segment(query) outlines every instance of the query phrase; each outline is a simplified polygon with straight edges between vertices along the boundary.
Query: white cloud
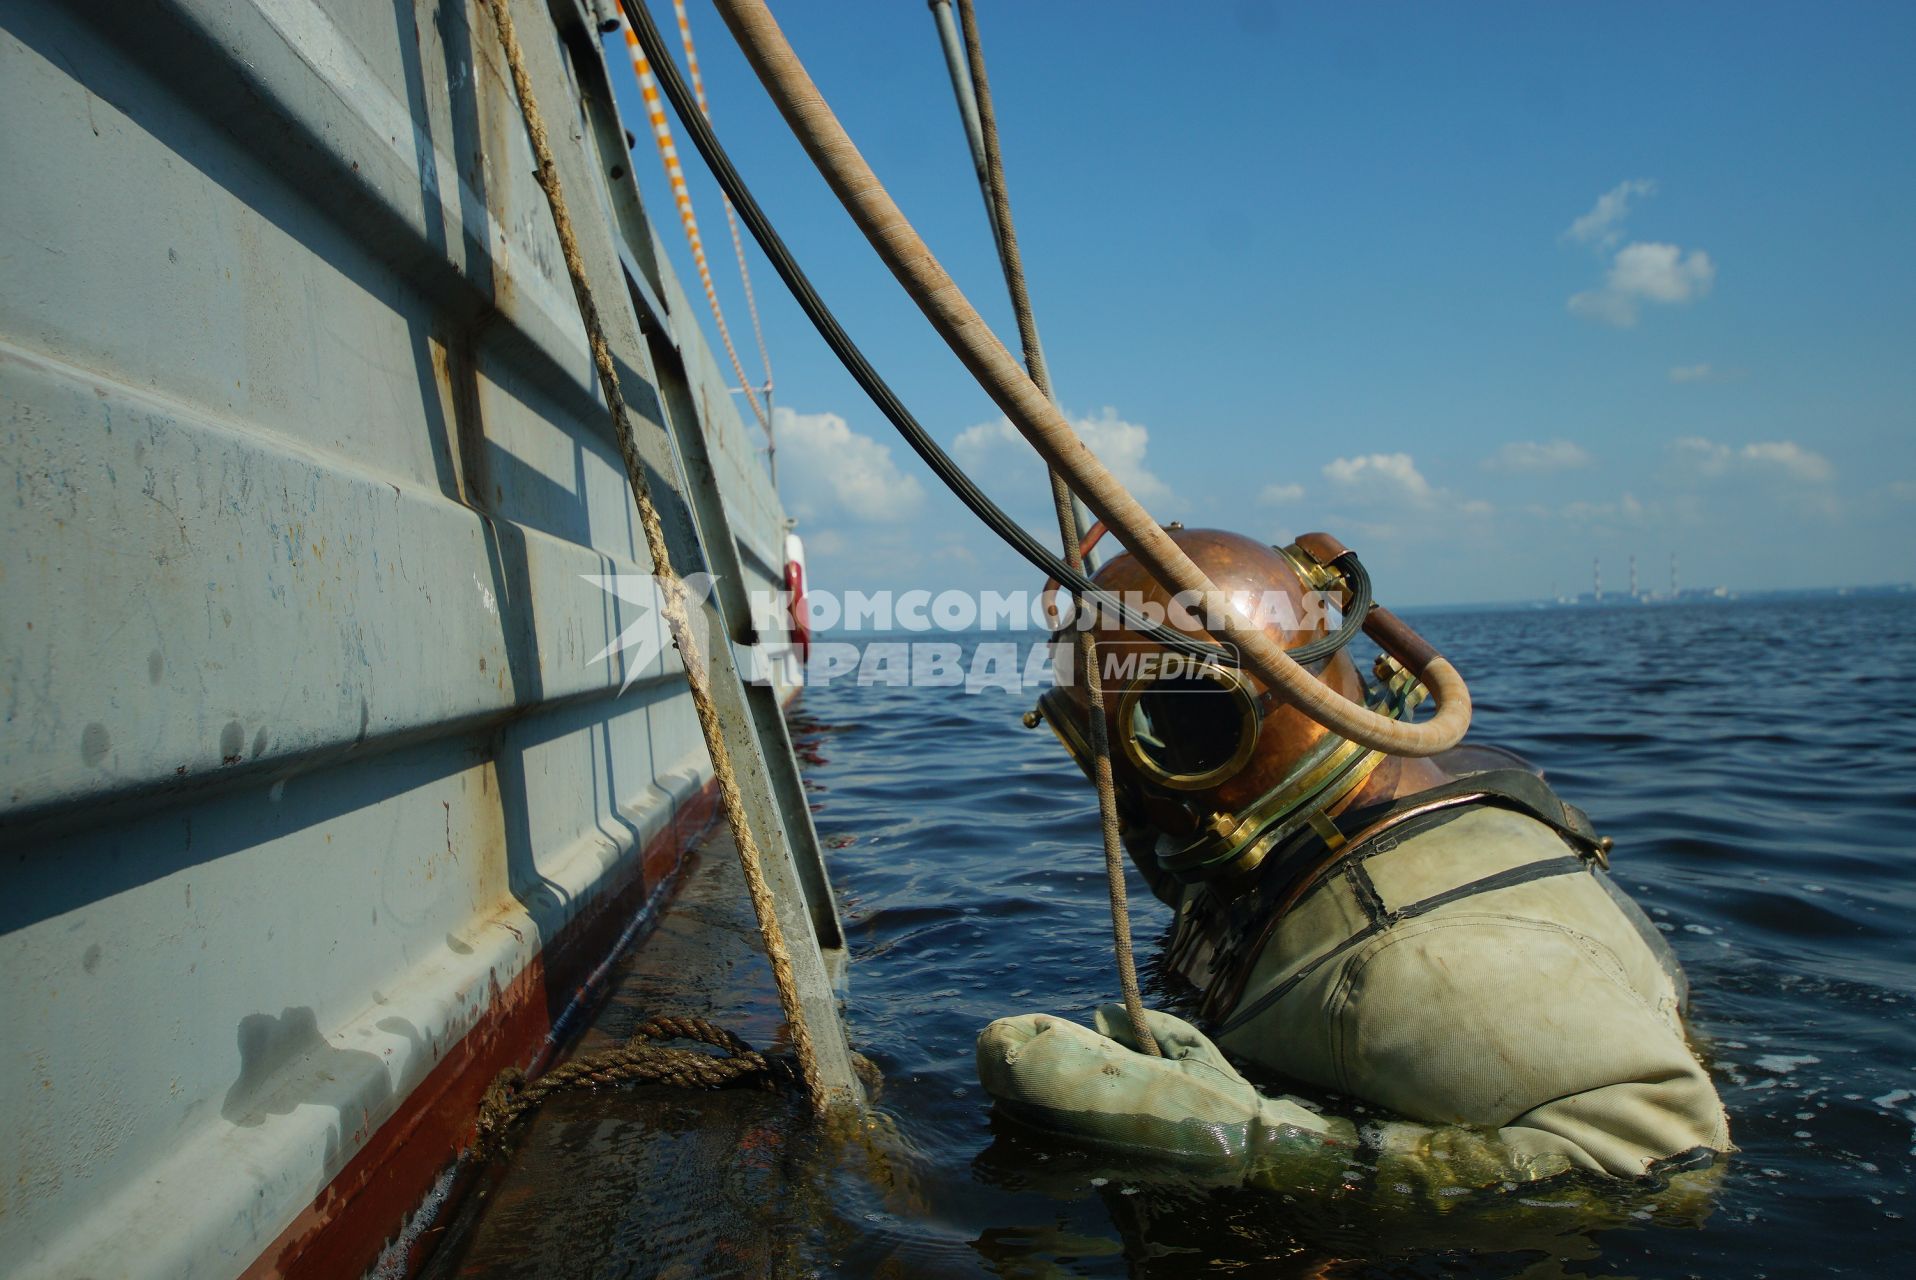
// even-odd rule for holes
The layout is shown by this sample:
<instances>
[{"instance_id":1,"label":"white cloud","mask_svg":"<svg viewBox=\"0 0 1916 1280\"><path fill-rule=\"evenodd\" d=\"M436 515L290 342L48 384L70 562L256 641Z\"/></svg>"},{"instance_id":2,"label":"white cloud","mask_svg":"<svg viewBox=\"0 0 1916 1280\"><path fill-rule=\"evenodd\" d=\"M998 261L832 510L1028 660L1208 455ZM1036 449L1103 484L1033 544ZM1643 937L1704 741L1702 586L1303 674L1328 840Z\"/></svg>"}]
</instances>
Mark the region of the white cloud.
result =
<instances>
[{"instance_id":1,"label":"white cloud","mask_svg":"<svg viewBox=\"0 0 1916 1280\"><path fill-rule=\"evenodd\" d=\"M959 461L969 466L984 461L999 445L1017 445L1023 440L1007 418L1001 418L996 421L978 424L965 428L954 440L952 452Z\"/></svg>"},{"instance_id":2,"label":"white cloud","mask_svg":"<svg viewBox=\"0 0 1916 1280\"><path fill-rule=\"evenodd\" d=\"M1600 288L1575 293L1566 304L1571 313L1622 328L1634 326L1644 304L1683 305L1708 295L1717 269L1707 253L1699 249L1685 250L1669 243L1636 241L1616 250ZM1573 221L1560 238L1608 252L1624 239L1624 222L1636 201L1654 195L1657 183L1647 178L1626 181L1600 196L1590 210ZM1672 381L1696 380L1709 376L1709 366L1692 366L1686 372L1696 376L1684 377L1672 369Z\"/></svg>"},{"instance_id":3,"label":"white cloud","mask_svg":"<svg viewBox=\"0 0 1916 1280\"><path fill-rule=\"evenodd\" d=\"M1410 455L1400 452L1391 454L1375 454L1336 459L1322 468L1325 477L1344 489L1368 491L1372 496L1382 498L1399 498L1417 505L1427 504L1434 493L1426 479L1417 469Z\"/></svg>"},{"instance_id":4,"label":"white cloud","mask_svg":"<svg viewBox=\"0 0 1916 1280\"><path fill-rule=\"evenodd\" d=\"M913 515L924 500L924 490L915 476L899 471L888 445L852 430L843 418L831 413L801 414L783 406L774 412L774 425L778 440L781 481L785 485L793 514L802 518L828 519L841 513L858 521L880 523L904 520Z\"/></svg>"},{"instance_id":5,"label":"white cloud","mask_svg":"<svg viewBox=\"0 0 1916 1280\"><path fill-rule=\"evenodd\" d=\"M1821 455L1789 441L1751 443L1740 450L1740 457L1755 465L1784 472L1793 478L1808 483L1825 483L1833 478L1834 470L1829 461Z\"/></svg>"},{"instance_id":6,"label":"white cloud","mask_svg":"<svg viewBox=\"0 0 1916 1280\"><path fill-rule=\"evenodd\" d=\"M1339 495L1351 500L1357 508L1387 509L1394 516L1415 514L1405 522L1365 525L1357 510L1337 515L1338 527L1364 531L1367 538L1395 541L1408 538L1428 540L1436 529L1446 528L1444 517L1451 514L1481 519L1494 513L1492 504L1430 483L1417 467L1410 454L1399 452L1336 458L1321 469Z\"/></svg>"},{"instance_id":7,"label":"white cloud","mask_svg":"<svg viewBox=\"0 0 1916 1280\"><path fill-rule=\"evenodd\" d=\"M1665 243L1636 242L1618 251L1606 286L1616 293L1664 304L1686 303L1707 293L1714 280L1715 268L1707 253L1695 249L1686 254L1677 246Z\"/></svg>"},{"instance_id":8,"label":"white cloud","mask_svg":"<svg viewBox=\"0 0 1916 1280\"><path fill-rule=\"evenodd\" d=\"M1573 442L1559 439L1547 442L1516 441L1505 444L1482 464L1486 469L1525 473L1548 473L1583 467L1590 462L1589 454Z\"/></svg>"},{"instance_id":9,"label":"white cloud","mask_svg":"<svg viewBox=\"0 0 1916 1280\"><path fill-rule=\"evenodd\" d=\"M1072 418L1071 424L1085 444L1141 504L1172 502L1172 491L1146 464L1150 434L1145 426L1120 419L1114 408L1106 406L1097 416ZM981 469L988 465L1002 471L1007 456L1021 458L1025 464L1018 469L1036 472L1041 464L1038 456L1006 417L965 428L954 440L953 455L969 469Z\"/></svg>"},{"instance_id":10,"label":"white cloud","mask_svg":"<svg viewBox=\"0 0 1916 1280\"><path fill-rule=\"evenodd\" d=\"M1021 438L1006 417L995 421L977 424L963 429L954 440L952 452L961 460L976 461L988 450L1000 443L1014 443Z\"/></svg>"},{"instance_id":11,"label":"white cloud","mask_svg":"<svg viewBox=\"0 0 1916 1280\"><path fill-rule=\"evenodd\" d=\"M1614 245L1622 236L1622 222L1636 199L1654 195L1656 188L1655 181L1648 179L1627 180L1600 196L1591 210L1576 219L1563 233L1564 238L1576 243L1593 244L1606 248Z\"/></svg>"},{"instance_id":12,"label":"white cloud","mask_svg":"<svg viewBox=\"0 0 1916 1280\"><path fill-rule=\"evenodd\" d=\"M1679 462L1705 475L1720 475L1726 472L1735 460L1735 450L1728 446L1699 437L1684 437L1676 440L1672 446L1678 457Z\"/></svg>"},{"instance_id":13,"label":"white cloud","mask_svg":"<svg viewBox=\"0 0 1916 1280\"><path fill-rule=\"evenodd\" d=\"M1637 319L1637 309L1634 302L1606 291L1583 291L1572 296L1566 304L1571 313L1589 319L1595 319L1619 328L1633 327Z\"/></svg>"},{"instance_id":14,"label":"white cloud","mask_svg":"<svg viewBox=\"0 0 1916 1280\"><path fill-rule=\"evenodd\" d=\"M1738 448L1699 437L1684 437L1675 441L1673 447L1682 466L1706 477L1716 477L1738 472L1780 476L1800 483L1822 485L1834 479L1834 467L1824 456L1790 441L1756 442Z\"/></svg>"},{"instance_id":15,"label":"white cloud","mask_svg":"<svg viewBox=\"0 0 1916 1280\"><path fill-rule=\"evenodd\" d=\"M1304 497L1305 491L1301 485L1293 483L1266 485L1257 498L1260 504L1273 506L1286 505L1297 502Z\"/></svg>"},{"instance_id":16,"label":"white cloud","mask_svg":"<svg viewBox=\"0 0 1916 1280\"><path fill-rule=\"evenodd\" d=\"M1641 304L1684 305L1709 294L1717 269L1707 253L1699 249L1684 252L1680 247L1668 243L1638 242L1627 245L1616 253L1602 288L1573 295L1566 304L1572 313L1619 327L1634 326Z\"/></svg>"},{"instance_id":17,"label":"white cloud","mask_svg":"<svg viewBox=\"0 0 1916 1280\"><path fill-rule=\"evenodd\" d=\"M1369 502L1395 502L1407 507L1425 510L1446 507L1469 514L1487 514L1491 509L1487 502L1466 499L1452 491L1432 486L1418 469L1410 455L1400 452L1389 454L1374 454L1335 459L1323 468L1324 476L1347 495Z\"/></svg>"}]
</instances>

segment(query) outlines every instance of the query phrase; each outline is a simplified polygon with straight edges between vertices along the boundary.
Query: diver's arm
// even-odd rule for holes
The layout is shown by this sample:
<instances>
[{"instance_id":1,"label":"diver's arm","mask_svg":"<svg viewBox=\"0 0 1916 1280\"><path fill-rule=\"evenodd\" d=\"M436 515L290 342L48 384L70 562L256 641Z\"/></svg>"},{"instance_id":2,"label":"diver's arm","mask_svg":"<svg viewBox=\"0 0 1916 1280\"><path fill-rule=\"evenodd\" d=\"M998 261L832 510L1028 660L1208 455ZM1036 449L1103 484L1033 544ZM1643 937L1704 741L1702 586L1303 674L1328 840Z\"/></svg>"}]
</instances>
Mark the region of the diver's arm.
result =
<instances>
[{"instance_id":1,"label":"diver's arm","mask_svg":"<svg viewBox=\"0 0 1916 1280\"><path fill-rule=\"evenodd\" d=\"M1145 1011L1164 1058L1138 1053L1122 1006L1109 1005L1097 1011L1097 1030L1042 1014L1000 1019L980 1036L977 1052L980 1080L1005 1111L1026 1123L1068 1137L1211 1169L1272 1190L1329 1190L1357 1176L1404 1195L1435 1200L1458 1190L1534 1181L1578 1168L1603 1169L1606 1164L1583 1143L1628 1142L1630 1127L1661 1107L1643 1091L1629 1089L1611 1098L1570 1099L1538 1108L1499 1130L1399 1122L1359 1125L1352 1119L1320 1114L1292 1098L1261 1095L1202 1033L1172 1014ZM1576 1125L1594 1129L1578 1140Z\"/></svg>"},{"instance_id":2,"label":"diver's arm","mask_svg":"<svg viewBox=\"0 0 1916 1280\"><path fill-rule=\"evenodd\" d=\"M1243 1176L1282 1151L1296 1164L1315 1166L1315 1174L1297 1173L1300 1183L1335 1177L1355 1152L1359 1138L1354 1124L1322 1118L1293 1100L1262 1097L1209 1040L1183 1020L1151 1009L1144 1012L1163 1057L1137 1052L1123 1005L1106 1005L1096 1013L1097 1030L1041 1013L997 1019L981 1033L976 1048L979 1079L1004 1113L1038 1129L1093 1144Z\"/></svg>"},{"instance_id":3,"label":"diver's arm","mask_svg":"<svg viewBox=\"0 0 1916 1280\"><path fill-rule=\"evenodd\" d=\"M1256 1115L1246 1141L1246 1182L1284 1191L1319 1182L1328 1167L1341 1179L1353 1168L1374 1169L1377 1182L1435 1195L1454 1188L1474 1188L1553 1177L1575 1167L1596 1167L1596 1162L1580 1150L1574 1159L1563 1139L1531 1126L1509 1126L1493 1131L1457 1125L1433 1126L1404 1121L1365 1124L1310 1108L1294 1097L1260 1094L1232 1068L1222 1054L1200 1031L1171 1015L1147 1009L1146 1016L1167 1055L1214 1062L1249 1089ZM1099 1009L1097 1031L1136 1055L1139 1049L1121 1005Z\"/></svg>"}]
</instances>

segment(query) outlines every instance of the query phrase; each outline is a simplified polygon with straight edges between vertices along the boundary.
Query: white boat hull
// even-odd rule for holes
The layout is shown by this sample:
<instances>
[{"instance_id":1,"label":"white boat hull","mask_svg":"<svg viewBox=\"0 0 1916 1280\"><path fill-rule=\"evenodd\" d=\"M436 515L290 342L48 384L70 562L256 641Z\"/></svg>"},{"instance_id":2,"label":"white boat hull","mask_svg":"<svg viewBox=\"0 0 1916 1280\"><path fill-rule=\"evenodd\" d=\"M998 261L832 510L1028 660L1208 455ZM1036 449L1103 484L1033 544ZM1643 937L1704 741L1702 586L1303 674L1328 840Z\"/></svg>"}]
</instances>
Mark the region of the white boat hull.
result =
<instances>
[{"instance_id":1,"label":"white boat hull","mask_svg":"<svg viewBox=\"0 0 1916 1280\"><path fill-rule=\"evenodd\" d=\"M680 851L710 815L709 767L673 648L655 644L626 692L627 654L595 659L636 617L587 578L650 568L485 5L291 0L175 0L151 5L1 3L0 450L12 486L0 509L0 802L8 890L0 907L0 1273L15 1276L354 1274L379 1256L468 1139L479 1092L504 1067L529 1061L586 970L670 882ZM780 588L786 521L686 302L649 233L629 246L669 310L752 586ZM629 176L574 201L638 216ZM541 5L516 0L522 38L554 39ZM789 682L790 649L774 636L758 656Z\"/></svg>"}]
</instances>

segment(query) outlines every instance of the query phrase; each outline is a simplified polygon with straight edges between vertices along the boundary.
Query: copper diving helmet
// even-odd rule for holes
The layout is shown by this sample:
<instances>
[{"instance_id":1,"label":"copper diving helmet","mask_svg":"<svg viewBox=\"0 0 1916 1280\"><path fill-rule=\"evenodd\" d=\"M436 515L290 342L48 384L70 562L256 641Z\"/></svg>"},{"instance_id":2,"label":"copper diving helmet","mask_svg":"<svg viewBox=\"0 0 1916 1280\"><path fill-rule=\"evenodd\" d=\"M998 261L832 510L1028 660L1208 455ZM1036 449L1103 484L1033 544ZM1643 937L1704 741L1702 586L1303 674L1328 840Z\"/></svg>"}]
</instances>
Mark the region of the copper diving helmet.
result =
<instances>
[{"instance_id":1,"label":"copper diving helmet","mask_svg":"<svg viewBox=\"0 0 1916 1280\"><path fill-rule=\"evenodd\" d=\"M1142 827L1157 833L1157 862L1182 880L1206 880L1249 871L1304 826L1326 823L1325 811L1359 787L1384 758L1324 729L1231 659L1195 657L1131 626L1129 618L1090 610L1066 619L1051 644L1058 683L1040 698L1038 711L1089 775L1089 703L1070 628L1090 630L1103 686L1107 734L1122 818L1134 838ZM1352 592L1353 557L1328 567L1294 545L1280 549L1228 531L1171 527L1166 532L1219 589L1218 597L1201 602L1172 594L1131 554L1119 554L1099 569L1092 581L1133 612L1188 636L1209 640L1205 612L1226 608L1261 627L1335 692L1385 714L1406 716L1423 691L1395 660L1379 658L1376 683L1367 680L1344 645L1361 623L1369 591Z\"/></svg>"}]
</instances>

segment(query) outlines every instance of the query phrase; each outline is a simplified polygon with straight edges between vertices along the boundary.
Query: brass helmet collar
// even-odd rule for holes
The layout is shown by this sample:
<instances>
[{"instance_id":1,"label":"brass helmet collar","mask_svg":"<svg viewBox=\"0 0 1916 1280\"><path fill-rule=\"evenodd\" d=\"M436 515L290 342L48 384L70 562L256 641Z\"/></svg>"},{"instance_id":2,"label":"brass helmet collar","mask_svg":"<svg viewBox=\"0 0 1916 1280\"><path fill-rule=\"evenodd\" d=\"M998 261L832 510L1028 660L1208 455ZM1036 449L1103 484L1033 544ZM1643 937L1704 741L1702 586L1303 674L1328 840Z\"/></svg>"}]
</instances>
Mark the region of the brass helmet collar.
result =
<instances>
[{"instance_id":1,"label":"brass helmet collar","mask_svg":"<svg viewBox=\"0 0 1916 1280\"><path fill-rule=\"evenodd\" d=\"M1308 826L1324 830L1326 812L1357 790L1386 757L1341 737L1327 735L1274 786L1235 813L1214 813L1193 838L1175 847L1166 847L1161 837L1157 860L1162 868L1184 882L1195 882L1238 876L1256 869L1270 854ZM1394 719L1407 718L1426 696L1426 689L1391 659L1379 658L1377 673L1382 686L1367 702L1371 709Z\"/></svg>"}]
</instances>

